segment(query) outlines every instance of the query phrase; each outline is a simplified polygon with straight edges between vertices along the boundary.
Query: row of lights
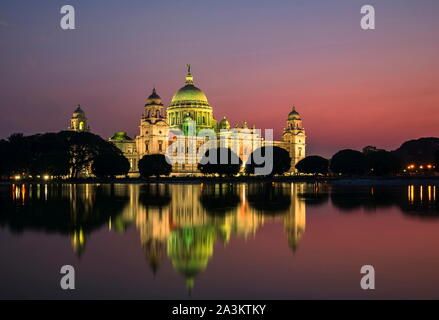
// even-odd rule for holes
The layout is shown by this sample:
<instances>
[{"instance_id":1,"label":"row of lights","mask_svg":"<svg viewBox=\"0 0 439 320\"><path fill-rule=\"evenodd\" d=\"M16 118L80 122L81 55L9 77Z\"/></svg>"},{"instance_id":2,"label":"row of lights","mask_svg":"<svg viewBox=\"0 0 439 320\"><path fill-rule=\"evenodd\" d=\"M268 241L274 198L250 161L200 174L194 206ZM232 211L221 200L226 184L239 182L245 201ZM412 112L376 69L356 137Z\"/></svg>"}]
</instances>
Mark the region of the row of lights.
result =
<instances>
[{"instance_id":1,"label":"row of lights","mask_svg":"<svg viewBox=\"0 0 439 320\"><path fill-rule=\"evenodd\" d=\"M432 169L436 167L430 164L427 165L420 165L418 168L422 170L425 169ZM415 170L416 168L417 167L413 164L409 165L407 167L408 170Z\"/></svg>"},{"instance_id":2,"label":"row of lights","mask_svg":"<svg viewBox=\"0 0 439 320\"><path fill-rule=\"evenodd\" d=\"M48 180L52 178L48 175L44 175L42 176L38 175L35 177L39 179L43 178L42 179L47 181ZM25 176L17 175L15 177L14 175L14 180L18 181L22 179L27 178ZM28 176L28 178L32 179L34 177L32 176Z\"/></svg>"}]
</instances>

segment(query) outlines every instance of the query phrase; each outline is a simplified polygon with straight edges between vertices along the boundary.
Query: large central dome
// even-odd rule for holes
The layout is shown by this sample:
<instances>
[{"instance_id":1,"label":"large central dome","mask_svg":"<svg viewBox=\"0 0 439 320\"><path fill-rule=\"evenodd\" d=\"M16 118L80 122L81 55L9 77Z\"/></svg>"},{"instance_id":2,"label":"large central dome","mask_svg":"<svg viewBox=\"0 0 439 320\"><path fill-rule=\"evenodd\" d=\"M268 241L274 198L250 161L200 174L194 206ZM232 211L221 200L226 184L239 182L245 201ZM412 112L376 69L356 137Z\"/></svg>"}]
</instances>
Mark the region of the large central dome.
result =
<instances>
[{"instance_id":1,"label":"large central dome","mask_svg":"<svg viewBox=\"0 0 439 320\"><path fill-rule=\"evenodd\" d=\"M176 92L173 97L171 101L171 106L177 105L186 104L189 102L208 104L208 101L206 96L203 91L193 85L186 85Z\"/></svg>"},{"instance_id":2,"label":"large central dome","mask_svg":"<svg viewBox=\"0 0 439 320\"><path fill-rule=\"evenodd\" d=\"M200 106L205 106L210 107L206 96L203 91L196 87L193 81L193 77L190 71L190 66L188 66L188 72L186 76L185 86L178 90L174 95L170 103L170 107L185 107L189 105Z\"/></svg>"},{"instance_id":3,"label":"large central dome","mask_svg":"<svg viewBox=\"0 0 439 320\"><path fill-rule=\"evenodd\" d=\"M205 94L198 88L194 84L193 77L191 73L191 68L189 64L186 77L185 86L178 90L173 97L169 106L167 109L167 120L171 129L180 129L184 131L188 124L185 120L190 119L192 124L194 124L197 132L202 129L209 129L216 128L217 123L213 116L213 109L209 104Z\"/></svg>"}]
</instances>

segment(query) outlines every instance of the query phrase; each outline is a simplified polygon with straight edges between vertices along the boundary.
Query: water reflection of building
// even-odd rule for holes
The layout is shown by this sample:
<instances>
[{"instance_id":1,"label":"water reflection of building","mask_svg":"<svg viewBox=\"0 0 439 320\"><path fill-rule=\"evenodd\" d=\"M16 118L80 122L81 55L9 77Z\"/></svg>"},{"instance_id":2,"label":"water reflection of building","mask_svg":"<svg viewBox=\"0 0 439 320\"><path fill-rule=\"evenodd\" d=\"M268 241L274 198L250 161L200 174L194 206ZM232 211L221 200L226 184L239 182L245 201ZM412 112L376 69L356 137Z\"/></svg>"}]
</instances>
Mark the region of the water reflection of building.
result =
<instances>
[{"instance_id":1,"label":"water reflection of building","mask_svg":"<svg viewBox=\"0 0 439 320\"><path fill-rule=\"evenodd\" d=\"M206 269L214 253L215 244L221 242L227 246L233 238L253 238L266 222L278 222L283 224L289 245L294 252L297 248L305 229L305 203L297 196L303 192L303 185L287 184L264 184L263 189L268 198L260 194L263 203L274 209L268 213L261 211L260 203L253 201L260 191L255 184L228 184L196 184L186 185L154 184L76 185L72 184L56 185L13 185L8 196L12 201L1 201L0 220L20 227L69 235L73 251L79 256L85 254L88 235L106 224L111 232L125 233L130 225L134 225L139 233L140 243L148 263L153 273L158 271L164 259L168 258L176 271L185 277L188 289L192 289L196 277Z\"/></svg>"},{"instance_id":2,"label":"water reflection of building","mask_svg":"<svg viewBox=\"0 0 439 320\"><path fill-rule=\"evenodd\" d=\"M283 222L289 245L293 252L296 251L305 229L305 204L297 195L303 191L303 185L287 184L274 191L281 192L291 201L273 216L263 214L248 201L249 186L245 184L224 184L176 185L158 184L145 186L135 185L128 185L130 197L129 203L120 215L110 224L115 225L134 223L139 233L141 245L144 250L148 262L153 272L157 272L165 256L169 258L175 270L184 276L189 290L193 287L196 276L205 270L214 252L214 245L219 240L225 244L229 243L231 237L240 237L244 238L253 237L266 221ZM270 184L269 188L274 187Z\"/></svg>"}]
</instances>

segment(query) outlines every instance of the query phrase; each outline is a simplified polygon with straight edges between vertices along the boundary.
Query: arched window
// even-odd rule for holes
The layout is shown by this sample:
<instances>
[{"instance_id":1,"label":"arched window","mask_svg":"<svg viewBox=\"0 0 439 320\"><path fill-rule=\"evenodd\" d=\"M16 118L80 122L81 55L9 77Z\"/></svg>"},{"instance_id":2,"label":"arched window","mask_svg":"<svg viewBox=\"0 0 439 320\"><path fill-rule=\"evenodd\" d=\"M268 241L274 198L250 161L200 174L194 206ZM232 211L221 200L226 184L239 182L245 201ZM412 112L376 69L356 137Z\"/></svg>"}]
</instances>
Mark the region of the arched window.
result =
<instances>
[{"instance_id":1,"label":"arched window","mask_svg":"<svg viewBox=\"0 0 439 320\"><path fill-rule=\"evenodd\" d=\"M84 123L85 122L80 122L79 125L79 130L82 131L83 131L85 126Z\"/></svg>"},{"instance_id":2,"label":"arched window","mask_svg":"<svg viewBox=\"0 0 439 320\"><path fill-rule=\"evenodd\" d=\"M160 116L160 112L158 109L156 112L156 117L159 118Z\"/></svg>"}]
</instances>

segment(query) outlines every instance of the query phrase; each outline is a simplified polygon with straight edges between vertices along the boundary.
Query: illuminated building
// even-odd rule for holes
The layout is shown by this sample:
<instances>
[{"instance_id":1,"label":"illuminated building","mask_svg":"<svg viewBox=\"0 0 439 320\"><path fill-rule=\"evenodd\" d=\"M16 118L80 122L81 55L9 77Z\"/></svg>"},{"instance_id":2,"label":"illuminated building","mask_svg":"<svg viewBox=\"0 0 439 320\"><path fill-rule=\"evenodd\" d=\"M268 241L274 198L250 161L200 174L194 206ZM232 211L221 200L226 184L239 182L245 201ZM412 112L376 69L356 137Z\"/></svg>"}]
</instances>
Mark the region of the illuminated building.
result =
<instances>
[{"instance_id":1,"label":"illuminated building","mask_svg":"<svg viewBox=\"0 0 439 320\"><path fill-rule=\"evenodd\" d=\"M119 147L130 161L131 165L130 173L134 176L138 174L137 163L143 156L153 154L165 154L169 146L175 143L175 135L173 138L171 132L178 129L185 135L186 145L191 146L197 150L189 153L189 147L185 148L183 160L173 165L173 174L195 174L199 173L197 166L199 159L195 159L199 149L206 141L206 137L201 137L197 135L203 129L211 129L216 139L216 146L228 147L237 153L244 164L252 152L262 146L274 145L283 148L289 152L291 159L291 172L295 171L295 164L305 157L306 137L301 117L294 107L287 118L282 141L267 141L260 135L261 131L253 127L249 128L245 121L240 125L236 125L233 129L225 116L219 123L214 119L213 108L209 103L205 94L202 90L195 86L194 78L191 71L189 64L184 86L177 91L172 98L170 105L166 109L155 88L146 101L140 124L140 131L138 136L133 140L124 135L116 133L114 137L109 140Z\"/></svg>"}]
</instances>

